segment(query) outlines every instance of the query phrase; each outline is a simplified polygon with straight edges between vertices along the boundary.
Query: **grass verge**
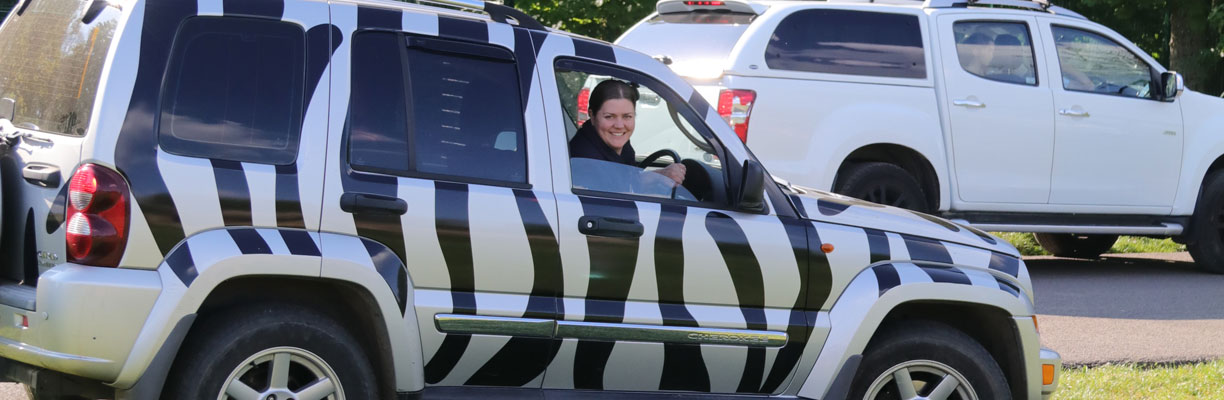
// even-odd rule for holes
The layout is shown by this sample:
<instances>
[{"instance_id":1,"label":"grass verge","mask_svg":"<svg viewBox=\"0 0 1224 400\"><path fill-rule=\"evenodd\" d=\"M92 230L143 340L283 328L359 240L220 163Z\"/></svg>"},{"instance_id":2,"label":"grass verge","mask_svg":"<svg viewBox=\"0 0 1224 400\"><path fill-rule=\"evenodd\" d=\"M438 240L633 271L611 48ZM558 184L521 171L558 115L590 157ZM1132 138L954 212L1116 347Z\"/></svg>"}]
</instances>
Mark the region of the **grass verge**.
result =
<instances>
[{"instance_id":1,"label":"grass verge","mask_svg":"<svg viewBox=\"0 0 1224 400\"><path fill-rule=\"evenodd\" d=\"M1066 400L1145 399L1224 399L1224 359L1211 362L1166 366L1143 366L1130 364L1072 368L1064 370L1060 378L1059 388L1052 399Z\"/></svg>"},{"instance_id":2,"label":"grass verge","mask_svg":"<svg viewBox=\"0 0 1224 400\"><path fill-rule=\"evenodd\" d=\"M1168 238L1158 239L1145 237L1121 236L1107 253L1149 253L1178 252L1185 251L1185 246L1174 242ZM1009 242L1019 250L1022 255L1050 255L1040 247L1032 233L1000 232L991 233Z\"/></svg>"}]
</instances>

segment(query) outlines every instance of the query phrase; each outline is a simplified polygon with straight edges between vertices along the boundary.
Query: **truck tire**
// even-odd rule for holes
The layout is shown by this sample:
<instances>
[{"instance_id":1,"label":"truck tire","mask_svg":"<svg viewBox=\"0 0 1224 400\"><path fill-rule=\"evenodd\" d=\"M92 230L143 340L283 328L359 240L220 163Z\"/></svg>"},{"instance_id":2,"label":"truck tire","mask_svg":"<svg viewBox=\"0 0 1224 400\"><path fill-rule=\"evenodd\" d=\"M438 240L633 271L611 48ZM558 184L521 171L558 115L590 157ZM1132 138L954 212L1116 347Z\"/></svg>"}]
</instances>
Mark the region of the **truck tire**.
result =
<instances>
[{"instance_id":1,"label":"truck tire","mask_svg":"<svg viewBox=\"0 0 1224 400\"><path fill-rule=\"evenodd\" d=\"M1035 237L1039 245L1048 252L1059 257L1094 259L1110 249L1117 240L1118 235L1085 235L1054 233L1036 233Z\"/></svg>"},{"instance_id":2,"label":"truck tire","mask_svg":"<svg viewBox=\"0 0 1224 400\"><path fill-rule=\"evenodd\" d=\"M1199 268L1204 271L1219 274L1224 273L1224 171L1218 171L1209 175L1204 181L1203 188L1190 221L1188 232L1185 236L1186 245L1189 252Z\"/></svg>"},{"instance_id":3,"label":"truck tire","mask_svg":"<svg viewBox=\"0 0 1224 400\"><path fill-rule=\"evenodd\" d=\"M903 208L921 212L929 212L930 208L922 187L914 177L903 169L893 164L881 162L865 162L848 166L844 172L840 175L834 192L875 203Z\"/></svg>"},{"instance_id":4,"label":"truck tire","mask_svg":"<svg viewBox=\"0 0 1224 400\"><path fill-rule=\"evenodd\" d=\"M258 304L253 307L224 310L198 320L183 346L167 380L162 398L187 399L217 399L228 393L233 398L283 399L322 398L331 395L338 400L359 400L379 398L377 382L365 351L345 327L328 316L300 306L285 304Z\"/></svg>"},{"instance_id":5,"label":"truck tire","mask_svg":"<svg viewBox=\"0 0 1224 400\"><path fill-rule=\"evenodd\" d=\"M964 333L944 324L930 321L908 320L893 324L880 332L879 337L873 338L852 383L850 399L878 400L887 399L937 398L966 400L975 399L1007 400L1012 398L1007 381L999 365L980 343Z\"/></svg>"}]
</instances>

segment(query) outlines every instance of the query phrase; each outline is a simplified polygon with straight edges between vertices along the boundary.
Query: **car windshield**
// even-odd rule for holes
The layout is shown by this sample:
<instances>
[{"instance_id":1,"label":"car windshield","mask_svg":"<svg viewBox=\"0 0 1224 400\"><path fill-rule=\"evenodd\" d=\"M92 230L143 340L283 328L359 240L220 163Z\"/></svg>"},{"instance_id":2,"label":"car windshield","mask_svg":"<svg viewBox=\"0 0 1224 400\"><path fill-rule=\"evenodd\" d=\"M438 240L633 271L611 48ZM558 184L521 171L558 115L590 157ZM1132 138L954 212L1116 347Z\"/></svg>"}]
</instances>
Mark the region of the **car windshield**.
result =
<instances>
[{"instance_id":1,"label":"car windshield","mask_svg":"<svg viewBox=\"0 0 1224 400\"><path fill-rule=\"evenodd\" d=\"M105 1L84 2L76 0L25 1L12 10L0 31L0 97L15 101L15 112L11 123L21 128L75 135L83 135L89 123L107 53L118 24L119 6Z\"/></svg>"}]
</instances>

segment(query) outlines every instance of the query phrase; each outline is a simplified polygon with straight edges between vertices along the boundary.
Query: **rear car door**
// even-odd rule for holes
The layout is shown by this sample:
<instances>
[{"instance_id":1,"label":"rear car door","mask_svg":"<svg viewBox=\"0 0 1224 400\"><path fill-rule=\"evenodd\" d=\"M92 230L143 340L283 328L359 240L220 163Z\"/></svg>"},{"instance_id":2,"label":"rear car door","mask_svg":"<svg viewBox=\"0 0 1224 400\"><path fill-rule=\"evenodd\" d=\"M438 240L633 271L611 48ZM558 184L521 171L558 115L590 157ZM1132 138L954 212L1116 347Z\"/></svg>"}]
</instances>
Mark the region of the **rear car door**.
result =
<instances>
[{"instance_id":1,"label":"rear car door","mask_svg":"<svg viewBox=\"0 0 1224 400\"><path fill-rule=\"evenodd\" d=\"M801 354L811 331L804 308L808 245L804 224L771 213L739 211L730 205L741 162L732 158L710 132L699 113L666 85L641 73L600 61L561 57L540 66L543 86L557 88L559 97L548 101L554 184L557 194L564 285L555 335L563 341L547 372L544 388L640 391L664 390L715 393L780 393L790 382ZM585 81L615 79L638 85L637 127L630 137L640 162L650 154L672 152L679 155L688 171L684 186L670 187L655 170L676 161L667 156L644 168L585 158L569 158L568 142L578 119L578 96ZM580 54L605 45L574 40Z\"/></svg>"},{"instance_id":2,"label":"rear car door","mask_svg":"<svg viewBox=\"0 0 1224 400\"><path fill-rule=\"evenodd\" d=\"M559 278L554 202L551 190L547 143L530 138L545 135L533 63L519 56L533 54L525 32L507 25L422 12L333 3L331 15L346 39L335 55L329 154L323 212L323 230L345 235L324 235L323 247L369 257L397 295L401 311L416 314L423 353L425 384L447 386L469 385L539 387L552 343L548 333L533 331L533 321L553 319Z\"/></svg>"},{"instance_id":3,"label":"rear car door","mask_svg":"<svg viewBox=\"0 0 1224 400\"><path fill-rule=\"evenodd\" d=\"M1053 155L1054 133L1053 102L1050 91L1051 80L1045 70L1045 54L1037 51L1036 18L995 14L945 14L938 18L938 37L942 54L945 87L944 106L948 114L957 191L961 200L968 202L1045 204L1049 198L1051 161Z\"/></svg>"},{"instance_id":4,"label":"rear car door","mask_svg":"<svg viewBox=\"0 0 1224 400\"><path fill-rule=\"evenodd\" d=\"M66 261L64 233L64 208L69 180L81 159L81 148L97 125L93 112L104 65L116 32L121 11L116 7L103 7L90 19L84 18L92 6L89 2L54 0L21 3L9 16L0 32L0 109L0 116L13 125L5 133L19 132L3 161L3 200L4 244L1 248L4 268L0 273L2 280L34 286L40 272ZM31 37L43 38L32 42Z\"/></svg>"}]
</instances>

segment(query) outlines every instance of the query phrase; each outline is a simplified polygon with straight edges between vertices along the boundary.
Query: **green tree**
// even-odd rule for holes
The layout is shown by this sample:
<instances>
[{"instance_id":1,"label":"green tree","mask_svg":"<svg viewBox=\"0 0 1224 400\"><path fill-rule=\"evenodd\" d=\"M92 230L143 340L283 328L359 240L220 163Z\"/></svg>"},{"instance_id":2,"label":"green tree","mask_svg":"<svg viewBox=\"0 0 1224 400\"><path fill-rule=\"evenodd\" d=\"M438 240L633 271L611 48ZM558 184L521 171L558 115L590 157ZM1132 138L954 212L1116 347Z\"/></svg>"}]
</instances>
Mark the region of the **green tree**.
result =
<instances>
[{"instance_id":1,"label":"green tree","mask_svg":"<svg viewBox=\"0 0 1224 400\"><path fill-rule=\"evenodd\" d=\"M545 25L594 38L610 41L614 40L634 24L654 11L656 0L514 0L510 4L533 16Z\"/></svg>"}]
</instances>

